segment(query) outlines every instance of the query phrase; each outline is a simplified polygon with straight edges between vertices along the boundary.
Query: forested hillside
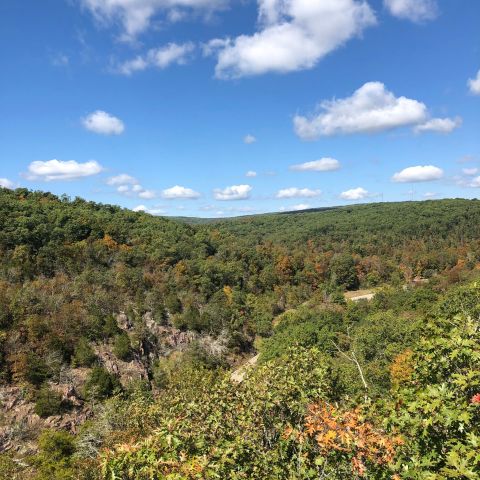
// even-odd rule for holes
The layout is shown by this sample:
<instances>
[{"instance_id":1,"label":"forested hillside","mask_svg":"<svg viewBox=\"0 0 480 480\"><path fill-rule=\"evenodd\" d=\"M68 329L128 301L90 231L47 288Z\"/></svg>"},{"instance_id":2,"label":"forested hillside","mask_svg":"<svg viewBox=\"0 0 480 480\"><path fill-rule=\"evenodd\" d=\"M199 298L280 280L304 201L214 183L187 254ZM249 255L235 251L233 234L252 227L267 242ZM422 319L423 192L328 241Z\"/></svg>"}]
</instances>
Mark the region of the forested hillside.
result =
<instances>
[{"instance_id":1,"label":"forested hillside","mask_svg":"<svg viewBox=\"0 0 480 480\"><path fill-rule=\"evenodd\" d=\"M475 282L480 261L480 200L455 200L362 205L296 213L262 215L193 225L110 206L40 192L0 189L0 468L0 479L212 479L479 478L480 412L479 287ZM375 294L373 301L347 302L344 291L366 288ZM239 380L232 380L231 371L258 354Z\"/></svg>"}]
</instances>

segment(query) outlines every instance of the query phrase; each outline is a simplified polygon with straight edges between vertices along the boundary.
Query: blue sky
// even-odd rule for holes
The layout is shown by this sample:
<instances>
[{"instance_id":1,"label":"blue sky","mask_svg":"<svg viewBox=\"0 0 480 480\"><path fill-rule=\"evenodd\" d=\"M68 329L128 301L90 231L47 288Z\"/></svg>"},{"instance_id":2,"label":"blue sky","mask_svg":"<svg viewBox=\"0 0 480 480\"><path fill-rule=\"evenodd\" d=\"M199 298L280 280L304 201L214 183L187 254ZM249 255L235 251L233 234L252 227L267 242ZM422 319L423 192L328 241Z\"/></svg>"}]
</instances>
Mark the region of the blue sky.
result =
<instances>
[{"instance_id":1,"label":"blue sky","mask_svg":"<svg viewBox=\"0 0 480 480\"><path fill-rule=\"evenodd\" d=\"M362 202L453 197L478 198L480 185L480 2L473 0L132 0L5 0L0 3L0 34L1 48L0 185L28 187L166 215L227 216Z\"/></svg>"}]
</instances>

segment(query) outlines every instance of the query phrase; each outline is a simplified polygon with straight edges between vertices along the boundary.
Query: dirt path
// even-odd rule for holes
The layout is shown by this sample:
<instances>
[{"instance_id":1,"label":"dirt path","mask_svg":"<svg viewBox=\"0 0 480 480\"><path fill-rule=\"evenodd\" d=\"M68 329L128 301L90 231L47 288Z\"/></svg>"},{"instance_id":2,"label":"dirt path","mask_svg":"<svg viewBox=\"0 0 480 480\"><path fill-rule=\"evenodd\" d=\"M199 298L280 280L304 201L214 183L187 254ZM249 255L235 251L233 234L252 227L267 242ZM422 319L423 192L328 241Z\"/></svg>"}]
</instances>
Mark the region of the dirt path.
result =
<instances>
[{"instance_id":1,"label":"dirt path","mask_svg":"<svg viewBox=\"0 0 480 480\"><path fill-rule=\"evenodd\" d=\"M257 355L251 358L239 367L239 368L232 372L230 377L232 381L236 382L237 383L241 383L243 380L247 372L257 364L259 357L258 353Z\"/></svg>"},{"instance_id":2,"label":"dirt path","mask_svg":"<svg viewBox=\"0 0 480 480\"><path fill-rule=\"evenodd\" d=\"M366 300L370 301L371 300L375 297L376 293L374 290L359 290L357 291L346 292L345 294L345 298L352 301L357 302L361 300Z\"/></svg>"}]
</instances>

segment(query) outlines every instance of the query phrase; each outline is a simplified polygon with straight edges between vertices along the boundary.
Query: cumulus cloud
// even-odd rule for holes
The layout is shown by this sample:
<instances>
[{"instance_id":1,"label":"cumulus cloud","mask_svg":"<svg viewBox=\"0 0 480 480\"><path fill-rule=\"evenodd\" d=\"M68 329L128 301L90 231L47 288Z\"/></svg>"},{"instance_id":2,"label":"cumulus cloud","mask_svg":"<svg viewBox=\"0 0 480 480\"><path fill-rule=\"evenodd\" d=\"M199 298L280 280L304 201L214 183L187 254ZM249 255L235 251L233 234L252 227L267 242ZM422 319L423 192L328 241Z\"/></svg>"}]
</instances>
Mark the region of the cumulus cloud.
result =
<instances>
[{"instance_id":1,"label":"cumulus cloud","mask_svg":"<svg viewBox=\"0 0 480 480\"><path fill-rule=\"evenodd\" d=\"M300 203L302 204L298 204L286 207L281 207L279 210L279 211L284 212L297 211L306 210L312 208L311 205L304 203Z\"/></svg>"},{"instance_id":2,"label":"cumulus cloud","mask_svg":"<svg viewBox=\"0 0 480 480\"><path fill-rule=\"evenodd\" d=\"M469 184L468 182L468 186L475 188L476 188L480 187L480 176L476 176L478 177L473 178Z\"/></svg>"},{"instance_id":3,"label":"cumulus cloud","mask_svg":"<svg viewBox=\"0 0 480 480\"><path fill-rule=\"evenodd\" d=\"M299 211L309 209L311 208L311 205L307 204L298 204L291 207L291 209L295 211Z\"/></svg>"},{"instance_id":4,"label":"cumulus cloud","mask_svg":"<svg viewBox=\"0 0 480 480\"><path fill-rule=\"evenodd\" d=\"M479 171L480 170L476 167L471 167L473 168L463 168L462 171L463 174L468 176L472 176L476 175Z\"/></svg>"},{"instance_id":5,"label":"cumulus cloud","mask_svg":"<svg viewBox=\"0 0 480 480\"><path fill-rule=\"evenodd\" d=\"M423 194L423 197L427 199L429 199L433 198L437 196L437 193L431 192L427 192Z\"/></svg>"},{"instance_id":6,"label":"cumulus cloud","mask_svg":"<svg viewBox=\"0 0 480 480\"><path fill-rule=\"evenodd\" d=\"M119 175L108 178L106 183L111 186L115 186L118 193L128 197L136 197L144 199L153 199L158 197L158 193L153 190L149 190L144 188L135 177L127 174L119 174Z\"/></svg>"},{"instance_id":7,"label":"cumulus cloud","mask_svg":"<svg viewBox=\"0 0 480 480\"><path fill-rule=\"evenodd\" d=\"M248 199L250 196L250 192L252 191L252 187L249 185L234 185L221 189L215 189L213 193L215 199L223 201Z\"/></svg>"},{"instance_id":8,"label":"cumulus cloud","mask_svg":"<svg viewBox=\"0 0 480 480\"><path fill-rule=\"evenodd\" d=\"M249 170L251 171L247 171L246 176L247 177L248 177L252 178L257 176L257 172L253 171Z\"/></svg>"},{"instance_id":9,"label":"cumulus cloud","mask_svg":"<svg viewBox=\"0 0 480 480\"><path fill-rule=\"evenodd\" d=\"M82 163L73 160L65 161L55 159L47 161L35 161L31 163L25 176L29 180L51 181L62 180L74 180L94 175L100 173L103 169L99 163L93 160Z\"/></svg>"},{"instance_id":10,"label":"cumulus cloud","mask_svg":"<svg viewBox=\"0 0 480 480\"><path fill-rule=\"evenodd\" d=\"M120 23L123 28L123 34L121 38L128 41L133 39L139 34L145 31L151 26L151 22L154 16L163 13L167 21L174 22L183 19L189 12L202 11L209 13L219 9L223 8L228 4L228 0L80 0L82 5L91 12L98 21L104 24Z\"/></svg>"},{"instance_id":11,"label":"cumulus cloud","mask_svg":"<svg viewBox=\"0 0 480 480\"><path fill-rule=\"evenodd\" d=\"M309 198L316 197L320 196L322 192L318 189L314 190L307 188L303 188L289 187L291 188L282 189L277 192L276 198Z\"/></svg>"},{"instance_id":12,"label":"cumulus cloud","mask_svg":"<svg viewBox=\"0 0 480 480\"><path fill-rule=\"evenodd\" d=\"M256 137L250 134L247 134L244 138L243 140L245 144L252 144L256 142L257 141Z\"/></svg>"},{"instance_id":13,"label":"cumulus cloud","mask_svg":"<svg viewBox=\"0 0 480 480\"><path fill-rule=\"evenodd\" d=\"M323 136L330 136L338 134L375 133L399 127L424 123L427 119L427 109L426 105L416 100L403 97L396 97L392 92L388 91L382 82L368 82L361 87L350 97L325 101L320 104L320 113L309 118L298 115L294 117L294 128L299 137L306 140L313 140Z\"/></svg>"},{"instance_id":14,"label":"cumulus cloud","mask_svg":"<svg viewBox=\"0 0 480 480\"><path fill-rule=\"evenodd\" d=\"M98 134L107 135L119 135L123 133L125 129L124 123L118 118L102 110L98 110L85 117L82 121L83 126L88 130Z\"/></svg>"},{"instance_id":15,"label":"cumulus cloud","mask_svg":"<svg viewBox=\"0 0 480 480\"><path fill-rule=\"evenodd\" d=\"M475 78L471 79L468 80L468 86L471 93L475 95L480 95L480 70L479 70Z\"/></svg>"},{"instance_id":16,"label":"cumulus cloud","mask_svg":"<svg viewBox=\"0 0 480 480\"><path fill-rule=\"evenodd\" d=\"M356 188L345 191L340 194L340 198L353 201L367 198L372 195L365 189L361 187Z\"/></svg>"},{"instance_id":17,"label":"cumulus cloud","mask_svg":"<svg viewBox=\"0 0 480 480\"><path fill-rule=\"evenodd\" d=\"M434 118L429 120L424 123L418 125L413 129L417 133L430 132L434 132L447 134L458 128L462 125L462 120L459 116L453 119L451 118Z\"/></svg>"},{"instance_id":18,"label":"cumulus cloud","mask_svg":"<svg viewBox=\"0 0 480 480\"><path fill-rule=\"evenodd\" d=\"M306 162L301 164L292 165L289 169L296 171L332 171L340 169L340 162L333 158L325 157L318 160Z\"/></svg>"},{"instance_id":19,"label":"cumulus cloud","mask_svg":"<svg viewBox=\"0 0 480 480\"><path fill-rule=\"evenodd\" d=\"M166 199L196 199L200 197L200 193L199 193L189 188L177 185L170 188L163 190L162 197Z\"/></svg>"},{"instance_id":20,"label":"cumulus cloud","mask_svg":"<svg viewBox=\"0 0 480 480\"><path fill-rule=\"evenodd\" d=\"M185 65L195 48L194 43L188 42L183 44L169 43L168 45L154 49L150 49L145 55L140 55L130 60L124 62L117 66L116 71L121 74L126 75L130 75L138 71L146 70L147 68L154 67L161 69L165 69L174 64L181 65Z\"/></svg>"},{"instance_id":21,"label":"cumulus cloud","mask_svg":"<svg viewBox=\"0 0 480 480\"><path fill-rule=\"evenodd\" d=\"M392 178L394 182L404 183L411 182L424 182L438 180L442 178L444 173L442 169L432 165L428 165L426 166L415 166L406 168L403 170L394 174Z\"/></svg>"},{"instance_id":22,"label":"cumulus cloud","mask_svg":"<svg viewBox=\"0 0 480 480\"><path fill-rule=\"evenodd\" d=\"M434 19L438 14L438 6L436 0L384 0L384 4L391 15L403 19L407 19L414 22L419 23Z\"/></svg>"},{"instance_id":23,"label":"cumulus cloud","mask_svg":"<svg viewBox=\"0 0 480 480\"><path fill-rule=\"evenodd\" d=\"M10 179L4 178L0 178L0 187L8 189L13 189L14 187L14 183L9 180Z\"/></svg>"},{"instance_id":24,"label":"cumulus cloud","mask_svg":"<svg viewBox=\"0 0 480 480\"><path fill-rule=\"evenodd\" d=\"M107 184L110 185L115 186L119 185L121 186L138 184L139 182L136 178L131 176L127 174L119 174L119 175L111 177L107 179Z\"/></svg>"},{"instance_id":25,"label":"cumulus cloud","mask_svg":"<svg viewBox=\"0 0 480 480\"><path fill-rule=\"evenodd\" d=\"M142 189L142 190L138 192L138 197L144 199L153 199L157 197L157 195L155 191L151 190L146 190Z\"/></svg>"},{"instance_id":26,"label":"cumulus cloud","mask_svg":"<svg viewBox=\"0 0 480 480\"><path fill-rule=\"evenodd\" d=\"M259 30L252 35L241 35L234 39L215 39L207 45L206 53L215 52L218 56L216 68L216 77L225 79L264 74L270 72L285 73L314 67L324 56L346 43L350 39L361 34L366 28L376 24L375 14L365 0L258 0L259 12Z\"/></svg>"},{"instance_id":27,"label":"cumulus cloud","mask_svg":"<svg viewBox=\"0 0 480 480\"><path fill-rule=\"evenodd\" d=\"M164 215L166 212L163 208L159 207L150 208L144 205L138 205L138 206L131 209L135 212L141 212L148 213L152 215Z\"/></svg>"}]
</instances>

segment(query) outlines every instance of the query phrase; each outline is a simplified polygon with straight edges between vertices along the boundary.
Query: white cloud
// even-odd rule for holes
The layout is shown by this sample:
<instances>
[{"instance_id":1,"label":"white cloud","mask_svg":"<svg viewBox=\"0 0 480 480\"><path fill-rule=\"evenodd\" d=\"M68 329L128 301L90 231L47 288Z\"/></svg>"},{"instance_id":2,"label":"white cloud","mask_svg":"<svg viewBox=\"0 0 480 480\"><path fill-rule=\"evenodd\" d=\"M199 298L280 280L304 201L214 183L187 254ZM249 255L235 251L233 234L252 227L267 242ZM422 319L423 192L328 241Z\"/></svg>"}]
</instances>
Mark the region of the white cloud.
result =
<instances>
[{"instance_id":1,"label":"white cloud","mask_svg":"<svg viewBox=\"0 0 480 480\"><path fill-rule=\"evenodd\" d=\"M243 140L245 144L252 144L256 142L257 141L256 137L250 134L247 134L244 138Z\"/></svg>"},{"instance_id":2,"label":"white cloud","mask_svg":"<svg viewBox=\"0 0 480 480\"><path fill-rule=\"evenodd\" d=\"M326 157L318 160L302 163L303 164L292 165L289 169L296 171L332 171L340 169L340 162L332 158Z\"/></svg>"},{"instance_id":3,"label":"white cloud","mask_svg":"<svg viewBox=\"0 0 480 480\"><path fill-rule=\"evenodd\" d=\"M155 191L151 190L143 190L142 188L142 190L138 192L138 197L144 199L152 199L157 197L157 195Z\"/></svg>"},{"instance_id":4,"label":"white cloud","mask_svg":"<svg viewBox=\"0 0 480 480\"><path fill-rule=\"evenodd\" d=\"M108 178L106 183L109 185L118 187L116 189L118 193L128 197L136 197L144 199L153 199L158 197L157 192L153 190L149 190L144 188L135 177L127 174L120 174L113 177Z\"/></svg>"},{"instance_id":5,"label":"white cloud","mask_svg":"<svg viewBox=\"0 0 480 480\"><path fill-rule=\"evenodd\" d=\"M429 120L424 123L417 125L414 129L415 133L432 132L445 133L450 133L454 130L462 125L462 120L459 116L453 119L451 118L434 118Z\"/></svg>"},{"instance_id":6,"label":"white cloud","mask_svg":"<svg viewBox=\"0 0 480 480\"><path fill-rule=\"evenodd\" d=\"M80 163L73 160L65 161L53 159L48 161L34 161L29 166L25 177L30 180L52 181L61 180L74 180L94 175L100 173L103 169L99 163L93 160L84 163Z\"/></svg>"},{"instance_id":7,"label":"white cloud","mask_svg":"<svg viewBox=\"0 0 480 480\"><path fill-rule=\"evenodd\" d=\"M351 201L364 199L372 195L365 189L361 187L356 188L345 191L340 194L340 198L344 199L345 200L351 200Z\"/></svg>"},{"instance_id":8,"label":"white cloud","mask_svg":"<svg viewBox=\"0 0 480 480\"><path fill-rule=\"evenodd\" d=\"M179 199L177 198L186 199L196 199L200 197L200 193L199 193L189 188L177 185L170 188L163 190L162 197L166 199Z\"/></svg>"},{"instance_id":9,"label":"white cloud","mask_svg":"<svg viewBox=\"0 0 480 480\"><path fill-rule=\"evenodd\" d=\"M147 211L147 207L144 205L138 205L138 206L132 209L135 212L145 212Z\"/></svg>"},{"instance_id":10,"label":"white cloud","mask_svg":"<svg viewBox=\"0 0 480 480\"><path fill-rule=\"evenodd\" d=\"M402 183L411 182L422 182L438 180L442 178L444 173L442 169L432 165L426 166L415 166L406 168L403 170L394 174L392 178L393 181Z\"/></svg>"},{"instance_id":11,"label":"white cloud","mask_svg":"<svg viewBox=\"0 0 480 480\"><path fill-rule=\"evenodd\" d=\"M169 43L168 45L155 49L151 49L143 56L138 56L133 59L121 63L116 69L117 72L124 75L130 75L138 71L142 71L150 67L155 67L163 70L173 64L182 65L186 64L195 47L193 43L189 42L183 44Z\"/></svg>"},{"instance_id":12,"label":"white cloud","mask_svg":"<svg viewBox=\"0 0 480 480\"><path fill-rule=\"evenodd\" d=\"M207 13L223 8L227 5L228 0L80 0L83 6L89 10L94 15L96 19L105 24L110 24L118 22L122 25L124 33L121 38L128 41L133 39L139 34L147 30L151 25L152 20L158 13L164 13L168 21L175 22L181 20L191 11L203 11Z\"/></svg>"},{"instance_id":13,"label":"white cloud","mask_svg":"<svg viewBox=\"0 0 480 480\"><path fill-rule=\"evenodd\" d=\"M232 185L234 186L227 187L223 189L215 189L213 193L216 200L226 201L233 200L241 200L250 198L250 193L253 188L249 185Z\"/></svg>"},{"instance_id":14,"label":"white cloud","mask_svg":"<svg viewBox=\"0 0 480 480\"><path fill-rule=\"evenodd\" d=\"M475 95L480 95L480 70L479 70L475 78L471 79L468 80L468 84L470 92Z\"/></svg>"},{"instance_id":15,"label":"white cloud","mask_svg":"<svg viewBox=\"0 0 480 480\"><path fill-rule=\"evenodd\" d=\"M298 136L306 140L312 140L324 136L329 136L337 134L374 133L409 125L416 125L427 121L427 107L422 102L404 97L397 97L385 88L385 84L378 82L368 82L354 92L352 96L343 99L324 101L319 105L322 112L309 118L298 115L294 117L294 127Z\"/></svg>"},{"instance_id":16,"label":"white cloud","mask_svg":"<svg viewBox=\"0 0 480 480\"><path fill-rule=\"evenodd\" d=\"M221 78L234 78L264 74L270 72L285 73L314 67L322 58L354 37L360 35L367 28L377 23L374 13L365 0L258 0L260 30L252 35L241 35L234 39L216 39L207 44L206 53L217 52L216 77Z\"/></svg>"},{"instance_id":17,"label":"white cloud","mask_svg":"<svg viewBox=\"0 0 480 480\"><path fill-rule=\"evenodd\" d=\"M119 175L111 177L107 179L107 184L110 185L114 186L119 185L135 185L139 183L137 179L127 174L119 174Z\"/></svg>"},{"instance_id":18,"label":"white cloud","mask_svg":"<svg viewBox=\"0 0 480 480\"><path fill-rule=\"evenodd\" d=\"M294 211L298 211L305 210L310 208L312 207L308 204L299 204L295 205L293 205L293 206L289 208Z\"/></svg>"},{"instance_id":19,"label":"white cloud","mask_svg":"<svg viewBox=\"0 0 480 480\"><path fill-rule=\"evenodd\" d=\"M478 176L474 178L469 185L471 187L477 188L480 187L480 176Z\"/></svg>"},{"instance_id":20,"label":"white cloud","mask_svg":"<svg viewBox=\"0 0 480 480\"><path fill-rule=\"evenodd\" d=\"M95 133L106 135L119 135L123 133L125 129L124 123L118 118L106 112L101 110L97 110L86 117L82 120L82 124L86 129Z\"/></svg>"},{"instance_id":21,"label":"white cloud","mask_svg":"<svg viewBox=\"0 0 480 480\"><path fill-rule=\"evenodd\" d=\"M292 187L290 188L282 189L277 192L276 198L309 198L316 197L320 196L322 192L318 189L314 190L306 188L300 188Z\"/></svg>"},{"instance_id":22,"label":"white cloud","mask_svg":"<svg viewBox=\"0 0 480 480\"><path fill-rule=\"evenodd\" d=\"M14 183L9 180L10 179L4 178L0 178L0 187L2 187L8 189L13 189L14 187Z\"/></svg>"},{"instance_id":23,"label":"white cloud","mask_svg":"<svg viewBox=\"0 0 480 480\"><path fill-rule=\"evenodd\" d=\"M423 194L423 197L427 199L429 199L433 198L437 196L437 193L431 192L427 192Z\"/></svg>"},{"instance_id":24,"label":"white cloud","mask_svg":"<svg viewBox=\"0 0 480 480\"><path fill-rule=\"evenodd\" d=\"M306 210L312 208L311 205L303 203L301 204L299 204L291 206L285 207L285 206L280 208L279 211L282 212L286 212L297 211Z\"/></svg>"},{"instance_id":25,"label":"white cloud","mask_svg":"<svg viewBox=\"0 0 480 480\"><path fill-rule=\"evenodd\" d=\"M148 208L147 206L143 205L139 205L131 210L135 212L141 212L148 213L152 215L162 215L166 213L166 212L163 208L157 207L159 208Z\"/></svg>"},{"instance_id":26,"label":"white cloud","mask_svg":"<svg viewBox=\"0 0 480 480\"><path fill-rule=\"evenodd\" d=\"M479 171L480 170L476 167L471 167L473 168L463 168L462 171L463 174L468 176L472 176L476 175Z\"/></svg>"},{"instance_id":27,"label":"white cloud","mask_svg":"<svg viewBox=\"0 0 480 480\"><path fill-rule=\"evenodd\" d=\"M252 172L251 170L246 173L246 177L248 177L252 178L257 176L257 172L253 171Z\"/></svg>"},{"instance_id":28,"label":"white cloud","mask_svg":"<svg viewBox=\"0 0 480 480\"><path fill-rule=\"evenodd\" d=\"M418 23L434 19L438 14L438 6L436 0L384 0L384 4L388 11L394 16L403 19L407 19L412 21Z\"/></svg>"}]
</instances>

